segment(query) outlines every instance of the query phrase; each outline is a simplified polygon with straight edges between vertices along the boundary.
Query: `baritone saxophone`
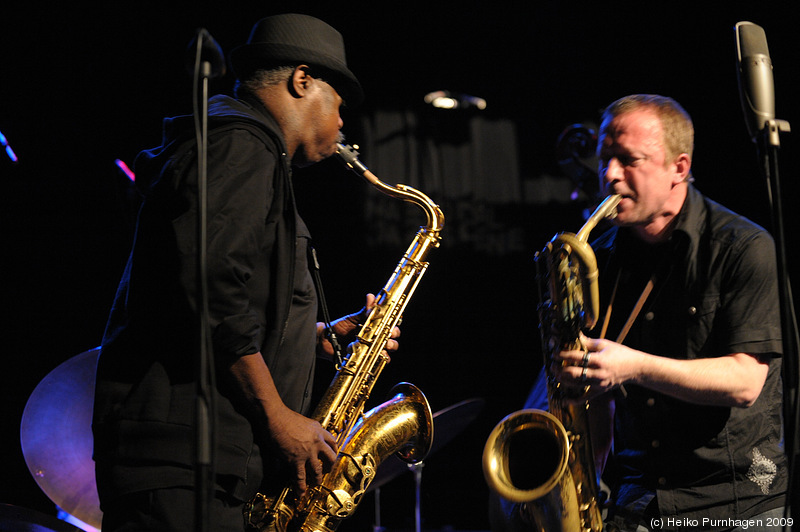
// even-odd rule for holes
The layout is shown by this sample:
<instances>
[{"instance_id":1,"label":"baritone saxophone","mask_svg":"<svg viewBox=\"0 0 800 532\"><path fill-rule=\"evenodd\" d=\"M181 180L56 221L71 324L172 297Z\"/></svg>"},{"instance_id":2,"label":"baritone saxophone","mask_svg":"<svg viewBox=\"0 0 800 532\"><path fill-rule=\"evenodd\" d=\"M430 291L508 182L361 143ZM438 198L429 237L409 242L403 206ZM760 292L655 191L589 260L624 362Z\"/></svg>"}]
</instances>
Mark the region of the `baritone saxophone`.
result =
<instances>
[{"instance_id":1,"label":"baritone saxophone","mask_svg":"<svg viewBox=\"0 0 800 532\"><path fill-rule=\"evenodd\" d=\"M319 485L311 487L299 498L288 485L278 493L258 494L244 508L245 523L261 532L333 532L342 520L353 514L383 460L395 454L410 465L422 461L430 449L433 437L433 418L429 404L423 393L411 383L400 383L392 389L390 399L364 414L364 406L380 373L389 360L384 349L428 265L425 261L429 251L439 246L444 217L440 208L423 193L406 185L392 186L382 182L357 159L358 152L350 146L338 144L337 155L349 168L366 179L383 193L417 205L426 213L427 223L421 227L387 283L378 296L349 353L338 367L334 378L311 417L317 421L336 438L339 451L336 461Z\"/></svg>"},{"instance_id":2,"label":"baritone saxophone","mask_svg":"<svg viewBox=\"0 0 800 532\"><path fill-rule=\"evenodd\" d=\"M590 435L588 401L580 401L582 391L569 390L556 381L552 371L553 355L559 351L583 348L580 338L581 331L593 329L599 313L598 269L594 253L587 241L590 232L602 219L615 217L620 195L611 195L600 204L577 234L563 233L556 235L536 257L537 271L542 264L546 275L538 274L539 281L547 287L547 294L541 293L540 326L546 374L549 412L532 409L521 410L508 415L493 429L485 445L483 457L484 474L489 487L500 496L518 505L520 516L533 530L551 532L598 532L603 530L601 506L598 497L598 481Z\"/></svg>"}]
</instances>

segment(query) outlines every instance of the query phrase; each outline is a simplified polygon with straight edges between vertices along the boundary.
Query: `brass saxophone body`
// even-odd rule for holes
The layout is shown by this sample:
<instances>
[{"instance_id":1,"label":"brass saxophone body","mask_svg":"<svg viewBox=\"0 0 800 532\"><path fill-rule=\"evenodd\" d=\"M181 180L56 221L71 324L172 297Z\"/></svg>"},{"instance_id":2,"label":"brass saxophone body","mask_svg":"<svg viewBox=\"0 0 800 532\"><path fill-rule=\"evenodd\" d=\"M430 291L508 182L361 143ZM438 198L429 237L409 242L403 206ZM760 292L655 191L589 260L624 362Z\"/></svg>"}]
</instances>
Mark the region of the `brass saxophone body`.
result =
<instances>
[{"instance_id":1,"label":"brass saxophone body","mask_svg":"<svg viewBox=\"0 0 800 532\"><path fill-rule=\"evenodd\" d=\"M385 346L428 265L425 259L431 249L438 247L445 218L440 208L421 192L405 185L391 186L382 182L357 159L358 153L352 147L339 144L337 154L346 165L386 194L418 205L427 215L427 224L421 227L387 283L378 296L348 355L339 367L329 387L311 416L336 437L339 451L336 461L320 485L310 487L302 497L297 497L291 487L286 487L278 494L259 494L244 507L245 523L261 532L325 532L335 530L341 521L353 513L383 460L394 454L409 463L416 463L424 459L431 446L433 435L433 418L429 404L423 393L411 383L401 383L393 388L390 399L363 415L363 410L378 377L389 360L384 352Z\"/></svg>"},{"instance_id":2,"label":"brass saxophone body","mask_svg":"<svg viewBox=\"0 0 800 532\"><path fill-rule=\"evenodd\" d=\"M540 283L545 283L547 294L541 294L540 325L547 381L549 412L532 409L520 410L507 416L493 429L485 445L483 457L484 473L488 486L500 496L514 503L518 503L522 519L534 530L570 532L597 532L603 529L602 517L597 487L598 483L590 434L588 401L567 401L581 396L556 382L552 369L554 353L564 350L581 349L580 332L594 327L599 313L598 269L594 253L587 241L590 232L603 219L615 216L620 196L613 195L606 198L597 208L577 234L563 233L556 235L536 257L537 271L542 265L545 275L538 274Z\"/></svg>"}]
</instances>

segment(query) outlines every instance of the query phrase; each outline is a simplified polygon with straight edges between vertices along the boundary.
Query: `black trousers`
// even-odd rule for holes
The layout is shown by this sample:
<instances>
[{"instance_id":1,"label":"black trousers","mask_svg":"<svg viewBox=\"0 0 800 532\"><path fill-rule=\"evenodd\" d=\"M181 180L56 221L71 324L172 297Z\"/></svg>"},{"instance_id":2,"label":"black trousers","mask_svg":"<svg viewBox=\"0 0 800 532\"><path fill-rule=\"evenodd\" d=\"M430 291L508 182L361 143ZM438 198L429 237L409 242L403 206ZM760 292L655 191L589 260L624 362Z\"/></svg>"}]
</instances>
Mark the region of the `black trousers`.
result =
<instances>
[{"instance_id":1,"label":"black trousers","mask_svg":"<svg viewBox=\"0 0 800 532\"><path fill-rule=\"evenodd\" d=\"M169 488L129 494L118 499L109 504L104 504L103 520L101 529L105 532L197 532L201 529L195 525L195 491L187 488ZM209 501L208 511L209 519L204 528L209 532L241 532L246 531L242 511L244 503L222 492L217 492L215 497Z\"/></svg>"}]
</instances>

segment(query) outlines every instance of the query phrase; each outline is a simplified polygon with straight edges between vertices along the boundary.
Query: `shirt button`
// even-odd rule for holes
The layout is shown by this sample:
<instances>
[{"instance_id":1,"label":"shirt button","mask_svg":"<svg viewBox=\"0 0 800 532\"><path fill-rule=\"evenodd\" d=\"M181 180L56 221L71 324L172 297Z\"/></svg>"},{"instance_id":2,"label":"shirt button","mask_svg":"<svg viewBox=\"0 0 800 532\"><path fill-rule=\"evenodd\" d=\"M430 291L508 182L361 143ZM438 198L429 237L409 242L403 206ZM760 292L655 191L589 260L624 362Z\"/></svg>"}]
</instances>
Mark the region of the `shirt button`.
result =
<instances>
[{"instance_id":1,"label":"shirt button","mask_svg":"<svg viewBox=\"0 0 800 532\"><path fill-rule=\"evenodd\" d=\"M666 479L665 477L659 477L657 481L659 485L663 486L666 485L667 480Z\"/></svg>"},{"instance_id":2,"label":"shirt button","mask_svg":"<svg viewBox=\"0 0 800 532\"><path fill-rule=\"evenodd\" d=\"M650 311L651 312L647 312L644 317L646 321L652 321L654 318L654 312Z\"/></svg>"},{"instance_id":3,"label":"shirt button","mask_svg":"<svg viewBox=\"0 0 800 532\"><path fill-rule=\"evenodd\" d=\"M659 440L656 439L651 442L651 445L653 448L657 448L661 445L660 444Z\"/></svg>"},{"instance_id":4,"label":"shirt button","mask_svg":"<svg viewBox=\"0 0 800 532\"><path fill-rule=\"evenodd\" d=\"M650 407L654 406L655 402L655 399L651 397L646 400L646 405Z\"/></svg>"},{"instance_id":5,"label":"shirt button","mask_svg":"<svg viewBox=\"0 0 800 532\"><path fill-rule=\"evenodd\" d=\"M691 305L688 309L688 314L691 316L693 316L697 314L697 311L696 307L692 306Z\"/></svg>"}]
</instances>

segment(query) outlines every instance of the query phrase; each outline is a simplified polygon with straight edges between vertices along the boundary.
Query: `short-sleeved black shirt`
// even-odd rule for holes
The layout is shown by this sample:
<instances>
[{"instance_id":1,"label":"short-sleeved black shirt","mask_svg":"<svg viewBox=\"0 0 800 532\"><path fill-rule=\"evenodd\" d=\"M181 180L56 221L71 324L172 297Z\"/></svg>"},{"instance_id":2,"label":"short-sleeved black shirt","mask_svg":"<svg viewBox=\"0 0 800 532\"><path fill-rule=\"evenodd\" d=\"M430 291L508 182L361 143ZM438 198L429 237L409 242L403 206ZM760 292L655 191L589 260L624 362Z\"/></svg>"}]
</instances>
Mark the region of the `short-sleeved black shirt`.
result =
<instances>
[{"instance_id":1,"label":"short-sleeved black shirt","mask_svg":"<svg viewBox=\"0 0 800 532\"><path fill-rule=\"evenodd\" d=\"M615 340L649 278L654 275L655 286L623 344L660 356L687 359L715 357L742 352L771 358L769 373L759 398L750 409L695 405L634 385L627 385L617 399L613 466L619 486L615 502L621 513L642 511L655 493L661 517L697 519L701 528L705 519L746 518L783 505L786 487L785 460L781 439L781 337L775 252L772 237L762 228L703 196L692 185L669 242L652 247L635 238L626 228L611 228L594 243L601 276L601 310L606 308L615 284L617 289L607 338ZM672 520L679 525L689 521Z\"/></svg>"}]
</instances>

